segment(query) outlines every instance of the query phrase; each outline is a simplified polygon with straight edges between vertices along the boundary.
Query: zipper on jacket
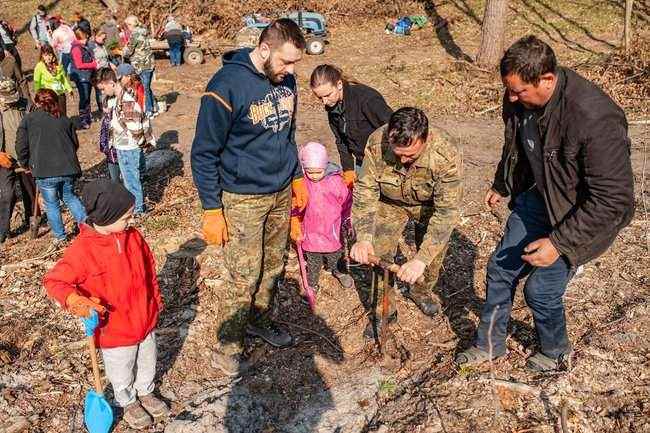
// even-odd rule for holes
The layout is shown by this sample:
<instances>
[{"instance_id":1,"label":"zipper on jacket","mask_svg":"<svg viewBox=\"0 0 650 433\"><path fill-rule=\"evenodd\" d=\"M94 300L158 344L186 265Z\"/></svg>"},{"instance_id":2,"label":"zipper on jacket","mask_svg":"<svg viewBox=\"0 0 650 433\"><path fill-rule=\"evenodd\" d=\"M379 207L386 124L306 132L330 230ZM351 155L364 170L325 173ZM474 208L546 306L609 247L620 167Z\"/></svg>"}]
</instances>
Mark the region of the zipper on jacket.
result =
<instances>
[{"instance_id":1,"label":"zipper on jacket","mask_svg":"<svg viewBox=\"0 0 650 433\"><path fill-rule=\"evenodd\" d=\"M122 252L121 245L119 239L114 235L118 252L118 254L121 254Z\"/></svg>"}]
</instances>

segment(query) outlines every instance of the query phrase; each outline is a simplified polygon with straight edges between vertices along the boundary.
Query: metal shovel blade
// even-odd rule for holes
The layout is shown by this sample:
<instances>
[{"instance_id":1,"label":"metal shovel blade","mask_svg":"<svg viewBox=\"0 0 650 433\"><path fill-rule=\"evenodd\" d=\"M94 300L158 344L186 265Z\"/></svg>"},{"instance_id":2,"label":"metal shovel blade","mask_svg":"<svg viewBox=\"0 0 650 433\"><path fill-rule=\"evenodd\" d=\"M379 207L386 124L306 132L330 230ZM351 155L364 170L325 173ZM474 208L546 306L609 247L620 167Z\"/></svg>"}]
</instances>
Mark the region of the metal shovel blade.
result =
<instances>
[{"instance_id":1,"label":"metal shovel blade","mask_svg":"<svg viewBox=\"0 0 650 433\"><path fill-rule=\"evenodd\" d=\"M86 396L84 406L84 421L89 433L109 433L113 424L113 410L102 394L98 394L95 390L89 390Z\"/></svg>"}]
</instances>

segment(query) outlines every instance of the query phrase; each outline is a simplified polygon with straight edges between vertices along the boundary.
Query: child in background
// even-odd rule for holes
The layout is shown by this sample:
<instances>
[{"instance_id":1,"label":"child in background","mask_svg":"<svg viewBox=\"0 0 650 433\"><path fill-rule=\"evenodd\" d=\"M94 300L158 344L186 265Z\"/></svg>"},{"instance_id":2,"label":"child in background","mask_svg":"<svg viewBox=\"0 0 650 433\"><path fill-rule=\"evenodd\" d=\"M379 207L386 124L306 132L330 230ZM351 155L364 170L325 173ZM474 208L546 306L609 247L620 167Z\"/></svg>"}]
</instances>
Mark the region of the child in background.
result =
<instances>
[{"instance_id":1,"label":"child in background","mask_svg":"<svg viewBox=\"0 0 650 433\"><path fill-rule=\"evenodd\" d=\"M60 261L45 275L43 283L49 296L76 316L89 317L93 309L100 315L100 323L94 333L95 345L101 349L106 375L112 386L116 402L124 409L124 419L133 429L142 429L152 424L152 419L166 416L170 412L165 404L153 395L157 356L155 331L159 313L163 306L158 284L154 256L139 230L128 226L133 218L134 197L120 184L103 178L87 184L82 193L82 200L88 216L85 224L81 225L79 236L69 245Z\"/></svg>"},{"instance_id":2,"label":"child in background","mask_svg":"<svg viewBox=\"0 0 650 433\"><path fill-rule=\"evenodd\" d=\"M58 100L59 111L63 117L67 115L66 93L72 95L72 87L67 74L62 64L59 63L53 48L49 45L43 45L40 49L40 60L36 65L33 73L34 91L37 92L42 89L48 89L52 90L57 94Z\"/></svg>"},{"instance_id":3,"label":"child in background","mask_svg":"<svg viewBox=\"0 0 650 433\"><path fill-rule=\"evenodd\" d=\"M105 68L98 71L95 85L104 96L103 107L103 115L101 120L99 144L99 150L106 156L107 168L111 180L118 182L120 181L120 170L117 157L117 152L114 143L114 135L111 127L111 123L117 98L121 91L121 87L118 82L115 72L109 68Z\"/></svg>"},{"instance_id":4,"label":"child in background","mask_svg":"<svg viewBox=\"0 0 650 433\"><path fill-rule=\"evenodd\" d=\"M349 217L351 204L351 194L342 177L339 169L336 165L329 163L326 149L321 143L309 142L299 152L299 157L303 168L309 199L307 206L302 215L295 215L291 217L291 238L296 242L301 242L305 257L308 283L317 292L320 272L324 265L340 283L345 288L352 288L354 284L352 277L338 269L338 264L344 253L341 239L342 223Z\"/></svg>"},{"instance_id":5,"label":"child in background","mask_svg":"<svg viewBox=\"0 0 650 433\"><path fill-rule=\"evenodd\" d=\"M136 197L135 208L135 216L141 216L145 213L144 194L141 177L145 170L144 150L156 144L152 131L150 120L144 113L143 106L138 100L138 90L141 84L137 75L130 64L122 64L117 69L117 77L119 81L121 90L117 96L111 122L111 126L114 136L114 145L117 151L117 157L124 186ZM128 73L129 67L134 73Z\"/></svg>"}]
</instances>

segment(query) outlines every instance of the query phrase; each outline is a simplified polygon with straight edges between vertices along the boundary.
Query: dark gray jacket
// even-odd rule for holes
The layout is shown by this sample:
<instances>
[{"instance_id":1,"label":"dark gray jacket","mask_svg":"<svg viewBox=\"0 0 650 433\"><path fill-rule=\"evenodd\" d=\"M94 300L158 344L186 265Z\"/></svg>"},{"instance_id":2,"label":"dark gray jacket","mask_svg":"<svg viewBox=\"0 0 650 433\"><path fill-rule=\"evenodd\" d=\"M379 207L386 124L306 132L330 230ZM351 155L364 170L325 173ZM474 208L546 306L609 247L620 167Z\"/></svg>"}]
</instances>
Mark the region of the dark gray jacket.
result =
<instances>
[{"instance_id":1,"label":"dark gray jacket","mask_svg":"<svg viewBox=\"0 0 650 433\"><path fill-rule=\"evenodd\" d=\"M18 129L16 140L16 148L19 164L23 167L30 168L35 178L45 178L65 176L77 176L81 174L81 169L77 155L79 144L75 128L71 120L64 116L57 118L44 111L39 110L28 114L23 118Z\"/></svg>"}]
</instances>

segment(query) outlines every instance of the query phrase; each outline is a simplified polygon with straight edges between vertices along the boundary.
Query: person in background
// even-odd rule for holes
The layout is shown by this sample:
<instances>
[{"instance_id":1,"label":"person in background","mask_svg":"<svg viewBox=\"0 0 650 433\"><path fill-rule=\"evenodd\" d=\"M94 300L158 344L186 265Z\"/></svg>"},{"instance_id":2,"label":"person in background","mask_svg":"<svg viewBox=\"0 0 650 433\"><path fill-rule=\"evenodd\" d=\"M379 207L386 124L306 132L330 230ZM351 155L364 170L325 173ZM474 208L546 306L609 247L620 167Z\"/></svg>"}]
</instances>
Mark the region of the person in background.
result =
<instances>
[{"instance_id":1,"label":"person in background","mask_svg":"<svg viewBox=\"0 0 650 433\"><path fill-rule=\"evenodd\" d=\"M29 27L30 33L34 41L36 49L40 49L41 45L50 44L50 33L49 24L47 18L47 11L44 5L38 5L36 13L32 18Z\"/></svg>"},{"instance_id":2,"label":"person in background","mask_svg":"<svg viewBox=\"0 0 650 433\"><path fill-rule=\"evenodd\" d=\"M89 129L91 125L92 121L90 102L90 98L92 86L91 80L93 73L98 67L94 59L93 53L87 45L89 34L80 28L75 31L76 38L72 45L71 54L72 60L70 77L75 83L79 93L79 107L80 129Z\"/></svg>"},{"instance_id":3,"label":"person in background","mask_svg":"<svg viewBox=\"0 0 650 433\"><path fill-rule=\"evenodd\" d=\"M116 75L120 85L124 88L125 86L134 87L135 91L136 100L140 107L141 111L145 111L145 98L144 87L134 67L130 64L126 63L122 63L115 69ZM137 79L133 79L134 75Z\"/></svg>"},{"instance_id":4,"label":"person in background","mask_svg":"<svg viewBox=\"0 0 650 433\"><path fill-rule=\"evenodd\" d=\"M17 158L21 167L31 170L44 202L49 224L55 237L53 244L54 249L59 249L68 241L60 207L61 199L66 204L77 224L82 223L86 217L85 209L74 192L74 182L81 174L81 169L77 154L79 143L75 128L71 120L59 112L57 95L52 89L41 89L36 94L34 99L35 111L27 114L22 120L17 131L16 145Z\"/></svg>"},{"instance_id":5,"label":"person in background","mask_svg":"<svg viewBox=\"0 0 650 433\"><path fill-rule=\"evenodd\" d=\"M387 123L393 111L379 92L368 86L346 79L342 71L335 66L324 64L315 68L311 75L310 86L315 96L321 100L328 114L328 121L336 140L343 172L343 176L347 185L351 187L360 171L363 162L365 146L370 135L376 130Z\"/></svg>"},{"instance_id":6,"label":"person in background","mask_svg":"<svg viewBox=\"0 0 650 433\"><path fill-rule=\"evenodd\" d=\"M115 44L119 44L119 37L120 29L118 23L117 18L113 12L107 9L105 16L105 21L100 25L100 30L106 34L106 40L105 44L108 46L112 46Z\"/></svg>"},{"instance_id":7,"label":"person in background","mask_svg":"<svg viewBox=\"0 0 650 433\"><path fill-rule=\"evenodd\" d=\"M0 80L0 245L4 243L9 234L11 218L16 201L16 181L20 184L22 192L21 194L24 206L24 227L30 224L30 217L34 208L35 194L35 185L32 176L26 171L19 171L17 162L16 139L18 128L28 106L31 102L27 81L23 76L12 55L6 55L5 50L0 50L0 67L2 74ZM39 228L34 218L33 223Z\"/></svg>"},{"instance_id":8,"label":"person in background","mask_svg":"<svg viewBox=\"0 0 650 433\"><path fill-rule=\"evenodd\" d=\"M3 46L3 50L7 52L13 56L19 69L22 71L22 61L19 53L16 46L17 44L17 36L15 30L8 22L4 20L0 20L0 40Z\"/></svg>"},{"instance_id":9,"label":"person in background","mask_svg":"<svg viewBox=\"0 0 650 433\"><path fill-rule=\"evenodd\" d=\"M145 112L147 116L152 117L156 115L155 99L151 86L154 70L154 57L150 45L148 32L144 26L142 26L136 16L130 15L125 20L125 24L130 34L129 40L122 53L124 57L127 57L139 75L145 91Z\"/></svg>"},{"instance_id":10,"label":"person in background","mask_svg":"<svg viewBox=\"0 0 650 433\"><path fill-rule=\"evenodd\" d=\"M47 45L41 47L40 59L34 69L33 78L35 93L44 88L52 90L58 95L59 112L64 115L67 115L66 93L72 95L72 87L69 79L61 64L57 60L54 50L51 46Z\"/></svg>"},{"instance_id":11,"label":"person in background","mask_svg":"<svg viewBox=\"0 0 650 433\"><path fill-rule=\"evenodd\" d=\"M50 22L52 29L51 45L59 56L59 62L61 63L66 74L70 74L70 70L71 58L70 53L72 45L76 38L74 32L71 27L64 22L60 16L55 16Z\"/></svg>"},{"instance_id":12,"label":"person in background","mask_svg":"<svg viewBox=\"0 0 650 433\"><path fill-rule=\"evenodd\" d=\"M170 62L172 66L180 66L182 62L182 57L184 45L184 38L182 28L172 15L168 16L165 26L163 34L168 43L169 47Z\"/></svg>"},{"instance_id":13,"label":"person in background","mask_svg":"<svg viewBox=\"0 0 650 433\"><path fill-rule=\"evenodd\" d=\"M105 43L107 38L106 34L103 30L99 29L95 33L92 39L88 43L89 50L92 50L97 69L98 70L110 67L109 56ZM100 89L96 86L94 86L95 94L99 117L102 115L104 104L102 100L102 94Z\"/></svg>"},{"instance_id":14,"label":"person in background","mask_svg":"<svg viewBox=\"0 0 650 433\"><path fill-rule=\"evenodd\" d=\"M72 29L75 30L80 29L90 36L92 33L92 28L90 22L85 18L81 12L77 11L73 14L72 22L73 24Z\"/></svg>"},{"instance_id":15,"label":"person in background","mask_svg":"<svg viewBox=\"0 0 650 433\"><path fill-rule=\"evenodd\" d=\"M119 139L119 135L114 134L111 124L117 97L121 95L121 87L114 70L106 68L98 71L96 85L105 96L104 101L104 108L100 132L99 147L101 152L106 156L107 168L108 174L112 181L120 182L120 170L117 153L115 146L115 140Z\"/></svg>"},{"instance_id":16,"label":"person in background","mask_svg":"<svg viewBox=\"0 0 650 433\"><path fill-rule=\"evenodd\" d=\"M136 217L142 216L146 211L144 200L144 190L141 179L145 169L145 163L144 150L151 147L155 146L156 142L152 131L150 120L145 114L137 100L137 92L140 85L139 75L135 73L125 74L131 65L120 65L117 72L117 77L120 77L121 89L117 94L111 122L111 126L113 137L113 144L117 151L117 158L122 178L125 186L135 197L135 206L134 213Z\"/></svg>"}]
</instances>

